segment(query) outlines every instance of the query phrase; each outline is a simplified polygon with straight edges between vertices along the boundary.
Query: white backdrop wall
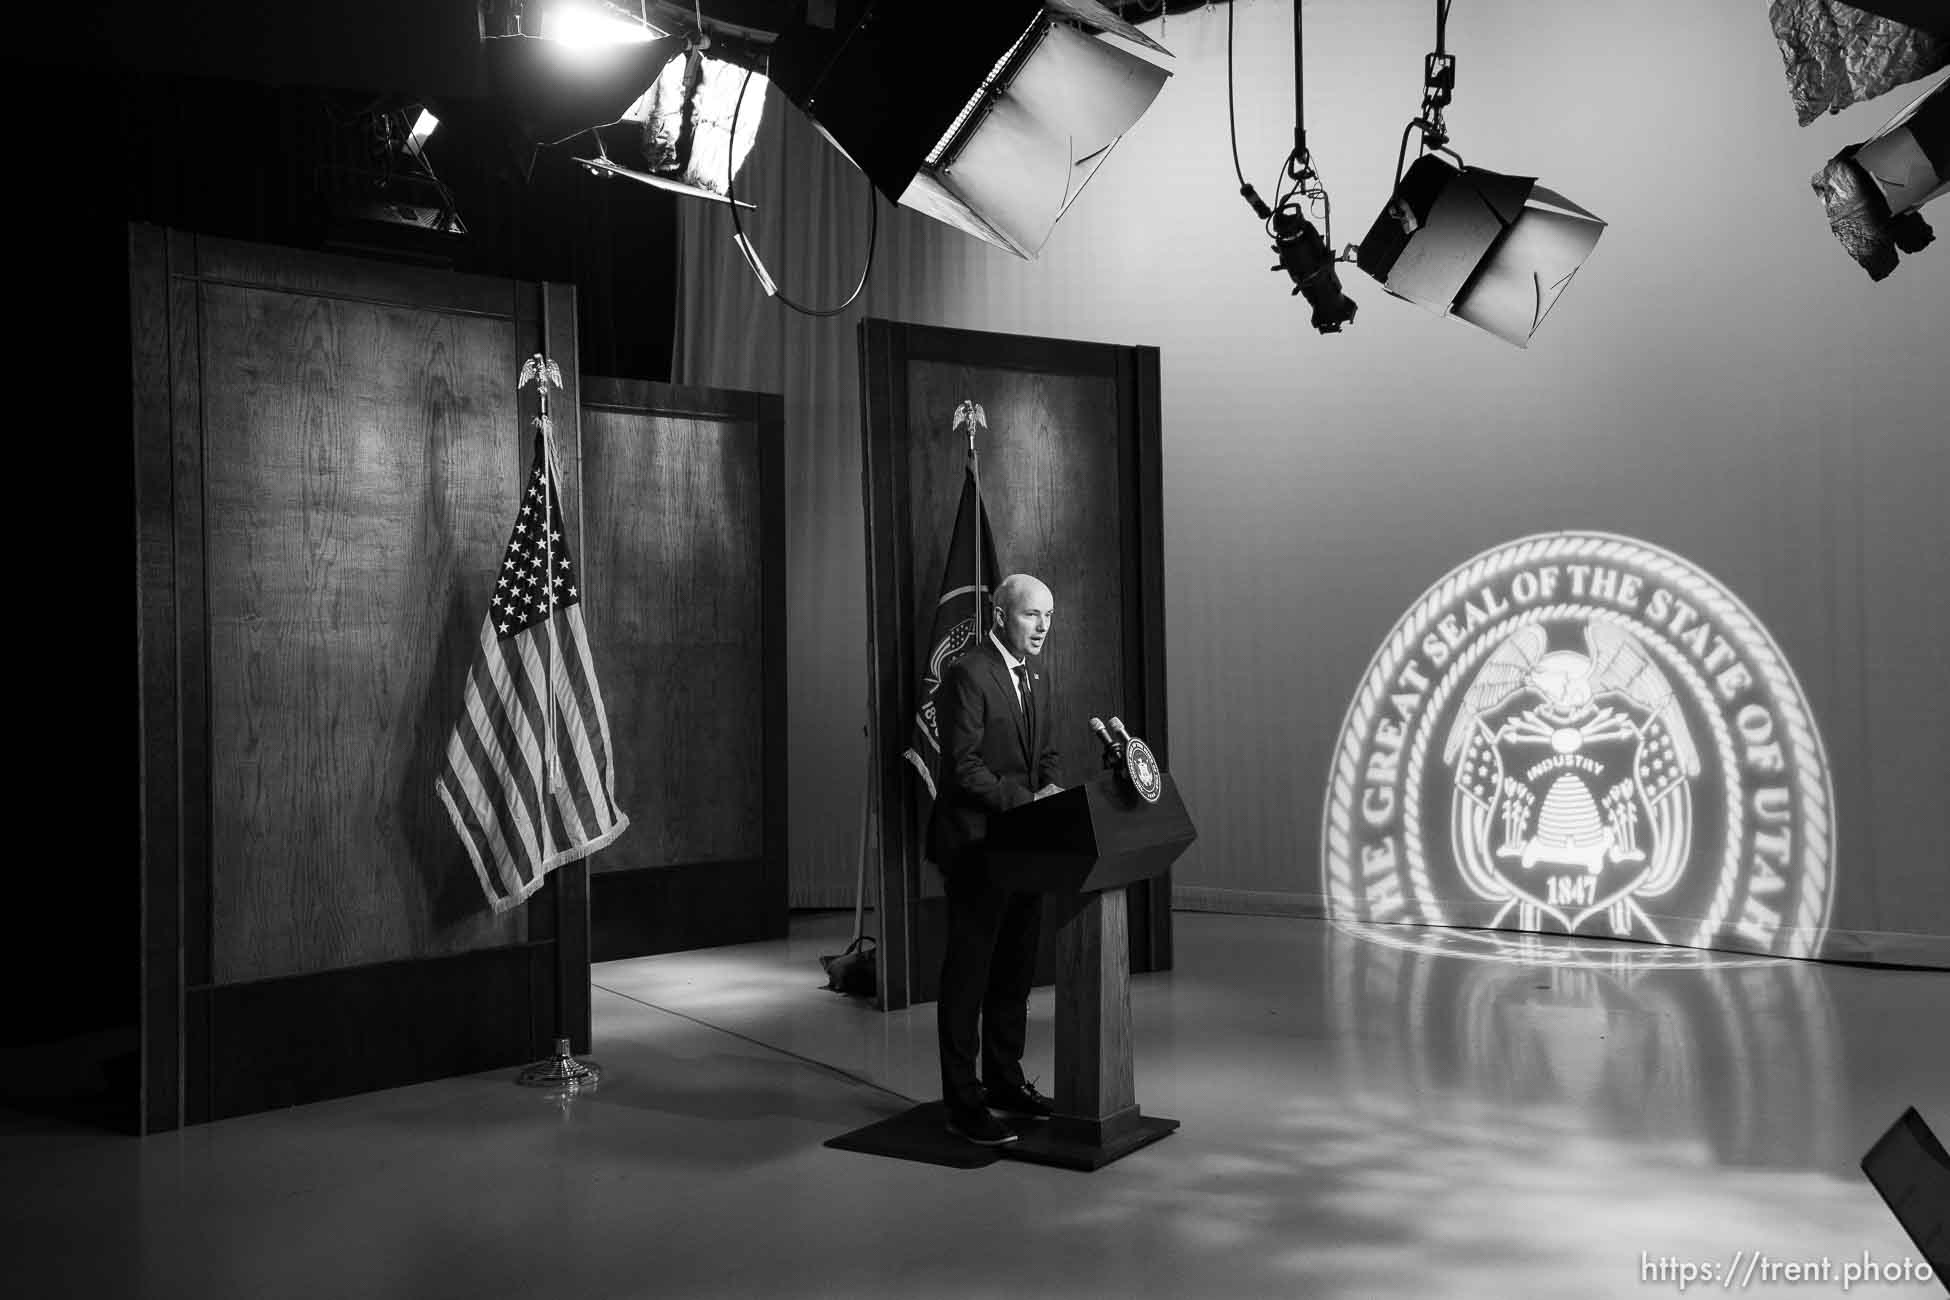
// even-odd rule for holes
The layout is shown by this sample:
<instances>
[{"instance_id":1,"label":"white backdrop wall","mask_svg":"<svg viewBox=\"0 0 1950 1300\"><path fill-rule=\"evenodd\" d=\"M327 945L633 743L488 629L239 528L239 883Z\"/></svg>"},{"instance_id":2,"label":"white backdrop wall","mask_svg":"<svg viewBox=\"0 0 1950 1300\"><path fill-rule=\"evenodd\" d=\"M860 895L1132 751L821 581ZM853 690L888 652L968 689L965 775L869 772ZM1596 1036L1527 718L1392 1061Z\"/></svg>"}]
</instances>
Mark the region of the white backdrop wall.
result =
<instances>
[{"instance_id":1,"label":"white backdrop wall","mask_svg":"<svg viewBox=\"0 0 1950 1300\"><path fill-rule=\"evenodd\" d=\"M1872 132L1917 91L1909 87L1803 130L1796 127L1763 0L1723 5L1667 0L1626 7L1463 0L1450 22L1459 83L1448 123L1466 160L1502 171L1530 173L1610 222L1595 252L1528 352L1391 298L1351 266L1343 275L1362 313L1340 337L1315 336L1236 188L1226 136L1226 6L1148 25L1176 57L1176 74L1030 264L883 204L875 272L863 300L838 320L808 321L763 300L731 245L722 209L685 210L676 379L786 394L791 564L793 904L850 904L863 788L866 618L855 323L862 316L1162 348L1166 599L1172 763L1202 835L1175 873L1180 905L1300 912L1318 905L1320 812L1334 735L1370 657L1400 615L1453 565L1513 537L1565 527L1620 532L1679 554L1714 575L1760 618L1796 670L1827 744L1839 825L1832 926L1846 955L1950 955L1950 747L1943 675L1950 588L1950 237L1873 285L1833 240L1807 178L1835 150ZM1357 242L1386 197L1402 126L1419 103L1422 55L1432 46L1431 5L1308 0L1309 143L1335 199L1334 242ZM764 206L749 224L786 291L832 303L845 294L865 246L863 181L776 96L741 186ZM1291 10L1283 1L1236 5L1239 147L1250 179L1270 196L1292 135Z\"/></svg>"}]
</instances>

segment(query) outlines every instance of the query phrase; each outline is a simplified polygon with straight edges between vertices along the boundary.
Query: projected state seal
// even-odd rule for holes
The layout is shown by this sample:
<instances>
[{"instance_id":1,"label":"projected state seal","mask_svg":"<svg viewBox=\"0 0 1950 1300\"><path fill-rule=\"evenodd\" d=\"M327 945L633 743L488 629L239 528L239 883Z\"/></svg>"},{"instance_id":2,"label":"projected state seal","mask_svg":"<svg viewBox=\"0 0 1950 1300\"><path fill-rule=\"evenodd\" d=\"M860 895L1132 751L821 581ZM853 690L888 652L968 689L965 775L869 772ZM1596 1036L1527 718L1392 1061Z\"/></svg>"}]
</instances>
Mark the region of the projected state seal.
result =
<instances>
[{"instance_id":1,"label":"projected state seal","mask_svg":"<svg viewBox=\"0 0 1950 1300\"><path fill-rule=\"evenodd\" d=\"M1511 541L1460 566L1428 591L1390 633L1366 672L1339 734L1323 819L1324 888L1335 920L1558 933L1793 956L1818 954L1829 921L1833 799L1822 742L1793 673L1766 631L1733 594L1696 566L1646 543L1599 533L1557 533Z\"/></svg>"}]
</instances>

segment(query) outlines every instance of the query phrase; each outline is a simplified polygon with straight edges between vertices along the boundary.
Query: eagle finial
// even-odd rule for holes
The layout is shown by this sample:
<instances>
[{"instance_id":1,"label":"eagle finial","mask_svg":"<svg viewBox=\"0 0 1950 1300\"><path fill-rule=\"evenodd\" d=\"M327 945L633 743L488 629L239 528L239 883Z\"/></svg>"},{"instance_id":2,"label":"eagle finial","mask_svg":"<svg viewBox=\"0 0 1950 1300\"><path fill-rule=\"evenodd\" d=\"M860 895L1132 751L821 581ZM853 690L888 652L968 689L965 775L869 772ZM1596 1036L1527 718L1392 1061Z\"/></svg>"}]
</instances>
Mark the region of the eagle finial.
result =
<instances>
[{"instance_id":1,"label":"eagle finial","mask_svg":"<svg viewBox=\"0 0 1950 1300\"><path fill-rule=\"evenodd\" d=\"M982 406L971 399L965 399L955 409L952 430L958 433L967 427L971 438L978 432L986 432L987 426L985 411Z\"/></svg>"},{"instance_id":2,"label":"eagle finial","mask_svg":"<svg viewBox=\"0 0 1950 1300\"><path fill-rule=\"evenodd\" d=\"M518 387L526 387L532 382L541 382L545 398L547 384L559 389L563 387L559 364L539 352L524 361L518 376Z\"/></svg>"}]
</instances>

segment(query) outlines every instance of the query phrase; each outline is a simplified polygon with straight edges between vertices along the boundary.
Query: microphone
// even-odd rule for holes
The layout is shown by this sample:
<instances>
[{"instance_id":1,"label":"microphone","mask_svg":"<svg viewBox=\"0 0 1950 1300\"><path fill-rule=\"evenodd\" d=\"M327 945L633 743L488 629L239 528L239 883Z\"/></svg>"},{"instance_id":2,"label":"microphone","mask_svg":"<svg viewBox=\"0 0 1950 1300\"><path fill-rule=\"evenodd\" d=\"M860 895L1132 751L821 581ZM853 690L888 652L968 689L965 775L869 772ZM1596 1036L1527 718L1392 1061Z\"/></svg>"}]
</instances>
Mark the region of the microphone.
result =
<instances>
[{"instance_id":1,"label":"microphone","mask_svg":"<svg viewBox=\"0 0 1950 1300\"><path fill-rule=\"evenodd\" d=\"M1105 768L1114 768L1121 762L1122 748L1106 729L1105 725L1101 719L1093 716L1088 721L1090 729L1098 736L1104 747L1103 759Z\"/></svg>"},{"instance_id":2,"label":"microphone","mask_svg":"<svg viewBox=\"0 0 1950 1300\"><path fill-rule=\"evenodd\" d=\"M1128 746L1132 739L1126 730L1124 725L1118 717L1114 716L1109 720L1109 729L1117 739L1120 756Z\"/></svg>"}]
</instances>

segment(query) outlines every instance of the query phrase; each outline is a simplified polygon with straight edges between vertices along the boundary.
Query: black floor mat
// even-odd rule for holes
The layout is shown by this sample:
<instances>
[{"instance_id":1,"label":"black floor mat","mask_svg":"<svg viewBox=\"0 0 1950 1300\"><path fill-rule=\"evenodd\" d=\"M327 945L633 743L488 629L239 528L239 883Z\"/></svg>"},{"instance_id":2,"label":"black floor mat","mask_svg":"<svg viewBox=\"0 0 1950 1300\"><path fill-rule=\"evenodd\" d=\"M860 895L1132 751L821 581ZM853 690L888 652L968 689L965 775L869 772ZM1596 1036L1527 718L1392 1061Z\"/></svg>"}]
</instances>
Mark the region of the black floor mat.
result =
<instances>
[{"instance_id":1,"label":"black floor mat","mask_svg":"<svg viewBox=\"0 0 1950 1300\"><path fill-rule=\"evenodd\" d=\"M1001 1158L997 1149L978 1146L945 1131L945 1105L939 1100L922 1104L901 1113L826 1141L823 1146L962 1169L984 1168Z\"/></svg>"}]
</instances>

